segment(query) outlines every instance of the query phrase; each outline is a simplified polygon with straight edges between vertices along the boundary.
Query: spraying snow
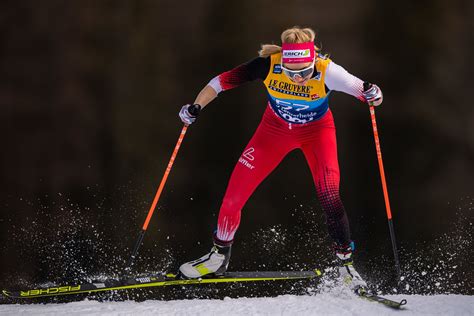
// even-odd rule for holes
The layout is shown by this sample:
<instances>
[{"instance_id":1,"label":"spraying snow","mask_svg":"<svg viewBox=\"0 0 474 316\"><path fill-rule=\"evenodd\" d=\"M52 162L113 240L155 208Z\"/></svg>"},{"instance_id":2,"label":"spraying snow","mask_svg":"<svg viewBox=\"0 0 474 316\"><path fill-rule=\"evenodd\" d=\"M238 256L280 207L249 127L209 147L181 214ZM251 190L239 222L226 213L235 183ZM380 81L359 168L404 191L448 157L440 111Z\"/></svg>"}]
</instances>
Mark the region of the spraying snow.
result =
<instances>
[{"instance_id":1,"label":"spraying snow","mask_svg":"<svg viewBox=\"0 0 474 316\"><path fill-rule=\"evenodd\" d=\"M422 296L418 295L403 296L408 299L408 304L403 311L393 310L379 304L365 301L356 297L342 297L327 293L323 293L313 296L297 296L287 295L270 298L241 298L237 299L225 298L221 300L185 300L163 301L150 300L142 302L127 301L121 302L100 302L88 300L64 304L32 305L0 305L0 314L5 315L131 315L244 315L335 315L341 316L346 315L404 315L402 316L419 315L474 315L474 296L450 295ZM388 296L389 299L401 300L402 296Z\"/></svg>"}]
</instances>

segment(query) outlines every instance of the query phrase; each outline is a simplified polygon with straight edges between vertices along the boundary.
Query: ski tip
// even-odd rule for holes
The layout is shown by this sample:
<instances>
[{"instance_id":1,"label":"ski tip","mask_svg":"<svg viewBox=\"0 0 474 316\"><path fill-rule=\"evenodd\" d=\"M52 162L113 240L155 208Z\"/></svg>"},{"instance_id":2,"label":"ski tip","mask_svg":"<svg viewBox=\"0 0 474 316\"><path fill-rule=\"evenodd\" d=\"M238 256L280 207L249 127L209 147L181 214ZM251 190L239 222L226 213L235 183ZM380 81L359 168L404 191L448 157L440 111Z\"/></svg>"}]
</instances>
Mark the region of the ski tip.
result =
<instances>
[{"instance_id":1,"label":"ski tip","mask_svg":"<svg viewBox=\"0 0 474 316\"><path fill-rule=\"evenodd\" d=\"M319 269L315 269L314 272L315 272L317 276L321 276L322 274L322 273Z\"/></svg>"},{"instance_id":2,"label":"ski tip","mask_svg":"<svg viewBox=\"0 0 474 316\"><path fill-rule=\"evenodd\" d=\"M400 307L406 305L407 304L407 300L406 299L402 299L399 303Z\"/></svg>"}]
</instances>

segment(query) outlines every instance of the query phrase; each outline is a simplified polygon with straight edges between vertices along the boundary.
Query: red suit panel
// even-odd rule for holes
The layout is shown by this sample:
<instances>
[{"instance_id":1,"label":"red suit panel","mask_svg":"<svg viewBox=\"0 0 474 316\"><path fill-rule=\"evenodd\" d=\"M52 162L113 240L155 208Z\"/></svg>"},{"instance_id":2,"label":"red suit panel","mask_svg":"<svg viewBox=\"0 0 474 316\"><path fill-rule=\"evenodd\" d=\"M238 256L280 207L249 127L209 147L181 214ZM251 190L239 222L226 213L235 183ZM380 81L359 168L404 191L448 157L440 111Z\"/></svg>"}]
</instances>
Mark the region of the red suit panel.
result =
<instances>
[{"instance_id":1,"label":"red suit panel","mask_svg":"<svg viewBox=\"0 0 474 316\"><path fill-rule=\"evenodd\" d=\"M289 124L277 116L270 107L267 107L262 120L255 133L246 147L232 173L220 210L216 238L223 241L229 241L233 239L240 223L241 211L248 199L257 187L276 167L289 152L295 149L302 149L312 173L318 198L327 216L327 221L329 232L334 241L340 244L348 244L350 240L350 232L346 213L339 195L339 181L340 177L337 153L336 133L332 114L329 110L320 120L306 124Z\"/></svg>"}]
</instances>

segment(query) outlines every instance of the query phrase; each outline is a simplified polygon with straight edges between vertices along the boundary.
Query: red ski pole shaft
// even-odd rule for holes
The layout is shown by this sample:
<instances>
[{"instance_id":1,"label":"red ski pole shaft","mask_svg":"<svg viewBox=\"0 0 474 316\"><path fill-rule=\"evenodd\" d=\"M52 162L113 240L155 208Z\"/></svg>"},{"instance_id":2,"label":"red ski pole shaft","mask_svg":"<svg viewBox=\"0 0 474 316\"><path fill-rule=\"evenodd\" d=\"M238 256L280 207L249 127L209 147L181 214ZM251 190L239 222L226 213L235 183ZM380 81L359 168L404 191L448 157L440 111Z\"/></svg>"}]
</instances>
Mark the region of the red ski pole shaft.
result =
<instances>
[{"instance_id":1,"label":"red ski pole shaft","mask_svg":"<svg viewBox=\"0 0 474 316\"><path fill-rule=\"evenodd\" d=\"M381 150L380 143L377 126L374 106L370 105L370 112L373 131L378 162L383 192L386 209L387 217L390 221L392 218L391 210L386 181Z\"/></svg>"},{"instance_id":2,"label":"red ski pole shaft","mask_svg":"<svg viewBox=\"0 0 474 316\"><path fill-rule=\"evenodd\" d=\"M386 209L386 212L388 220L389 228L394 256L395 262L395 266L397 274L400 279L401 272L396 242L394 230L393 225L391 209L390 204L385 175L381 149L376 120L374 106L370 104L370 112L373 131L378 162L383 191Z\"/></svg>"},{"instance_id":3,"label":"red ski pole shaft","mask_svg":"<svg viewBox=\"0 0 474 316\"><path fill-rule=\"evenodd\" d=\"M160 184L156 193L152 204L150 208L142 229L142 230L146 231L160 197L172 167L178 152L187 130L188 125L184 125L182 129L176 145L173 152Z\"/></svg>"},{"instance_id":4,"label":"red ski pole shaft","mask_svg":"<svg viewBox=\"0 0 474 316\"><path fill-rule=\"evenodd\" d=\"M126 268L130 269L137 254L142 241L156 207L168 177L178 152L187 130L188 126L184 125L182 129L176 145L166 169L163 177L156 193L154 199L144 223L134 248L128 264Z\"/></svg>"}]
</instances>

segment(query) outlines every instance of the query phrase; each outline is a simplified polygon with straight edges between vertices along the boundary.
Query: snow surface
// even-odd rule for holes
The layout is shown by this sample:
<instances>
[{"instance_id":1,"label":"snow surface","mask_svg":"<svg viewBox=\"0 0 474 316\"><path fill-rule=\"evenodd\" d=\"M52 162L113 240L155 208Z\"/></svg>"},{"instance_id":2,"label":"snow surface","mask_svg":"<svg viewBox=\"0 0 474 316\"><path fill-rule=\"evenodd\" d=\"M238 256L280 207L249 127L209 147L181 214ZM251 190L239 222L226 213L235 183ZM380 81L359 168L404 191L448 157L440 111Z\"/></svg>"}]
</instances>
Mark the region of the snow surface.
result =
<instances>
[{"instance_id":1,"label":"snow surface","mask_svg":"<svg viewBox=\"0 0 474 316\"><path fill-rule=\"evenodd\" d=\"M474 315L474 296L460 295L437 295L431 296L409 295L390 295L385 297L396 300L407 299L408 303L401 311L388 308L378 303L369 302L356 297L343 297L328 293L323 293L311 296L302 296L286 295L270 298L242 298L218 300L201 299L164 301L149 300L141 302L130 301L118 302L101 302L89 300L62 304L38 304L22 305L16 304L0 305L0 315L133 315L202 315L206 316L217 315L309 315L362 315L366 316L375 315L397 315L401 316L418 315Z\"/></svg>"}]
</instances>

